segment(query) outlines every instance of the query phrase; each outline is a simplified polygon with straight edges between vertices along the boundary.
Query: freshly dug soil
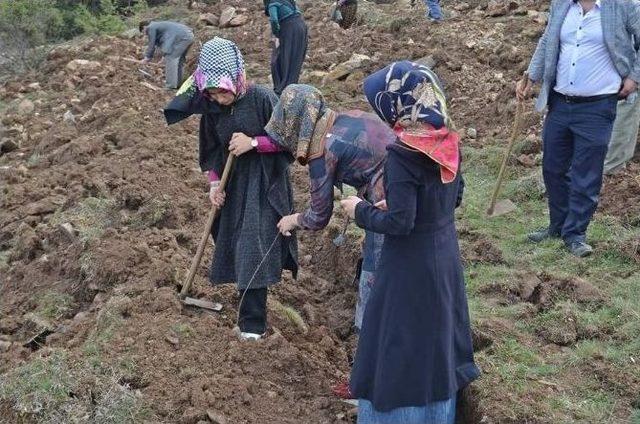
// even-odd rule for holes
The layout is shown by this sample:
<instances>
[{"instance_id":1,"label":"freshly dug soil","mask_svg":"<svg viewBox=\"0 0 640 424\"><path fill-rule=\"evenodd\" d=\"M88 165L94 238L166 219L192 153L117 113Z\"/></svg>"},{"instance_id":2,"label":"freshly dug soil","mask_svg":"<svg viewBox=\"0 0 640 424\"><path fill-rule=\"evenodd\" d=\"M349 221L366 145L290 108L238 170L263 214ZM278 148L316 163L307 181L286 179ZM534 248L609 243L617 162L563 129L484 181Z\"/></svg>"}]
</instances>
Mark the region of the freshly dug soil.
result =
<instances>
[{"instance_id":1,"label":"freshly dug soil","mask_svg":"<svg viewBox=\"0 0 640 424\"><path fill-rule=\"evenodd\" d=\"M233 287L213 288L207 284L206 274L212 247L208 247L190 296L223 303L221 314L192 309L181 304L177 295L196 249L208 210L207 185L197 166L197 118L166 128L161 111L172 95L162 90L163 70L149 65L150 79L138 70L142 66L129 60L140 56L144 42L107 37L75 42L52 51L42 71L13 79L0 88L0 99L13 105L25 98L33 102L35 112L22 114L12 107L1 117L0 136L19 141L19 149L0 155L0 340L8 342L7 350L0 349L0 374L9 371L47 349L61 349L80 361L85 356L87 344L99 336L102 362L115 363L125 357L137 365L121 382L140 392L159 422L199 423L220 415L229 423L328 423L353 422L353 408L335 399L330 387L348 376L356 341L352 323L357 287L353 280L361 242L356 231L350 231L347 244L337 249L332 243L344 220L336 215L327 230L319 233L299 233L301 269L297 282L287 275L271 292L269 333L262 342L240 343L232 331L236 318L237 295ZM511 84L523 71L544 24L536 14L539 2L522 0L504 16L487 18L485 2L448 2L444 5L453 16L441 26L429 25L405 3L378 6L361 1L358 22L346 32L328 21L328 3L302 2L311 40L303 81L319 85L335 109L368 108L361 93L361 76L396 59L418 59L431 56L451 98L450 109L462 134L472 127L478 135L463 141L479 147L492 138L507 139L515 110ZM250 79L267 83L269 72L268 26L260 4L234 1L224 3L242 8L250 21L242 27L222 30L198 26L198 38L203 41L218 33L236 40L244 53ZM553 304L557 296L579 302L598 302L602 297L579 281L549 281L536 277L536 283L506 294L512 301L529 302L543 309ZM603 210L636 226L639 165L631 165L628 176L608 178L603 196ZM491 241L473 233L462 237L466 262L503 263L502 252ZM463 422L504 422L472 387L465 395ZM367 54L372 61L343 81L328 81L325 74L354 53ZM293 173L298 209L306 205L307 170L296 166ZM474 343L478 351L490 348L497 327L490 324L474 331ZM527 133L539 133L539 116L527 116ZM50 334L42 335L42 322L34 322L33 314L49 319ZM49 308L47 298L65 298L64 307ZM17 419L15 412L0 404L0 415ZM219 15L220 4L199 8ZM22 346L40 333L38 343ZM110 319L121 324L109 328ZM76 58L93 62L78 64Z\"/></svg>"}]
</instances>

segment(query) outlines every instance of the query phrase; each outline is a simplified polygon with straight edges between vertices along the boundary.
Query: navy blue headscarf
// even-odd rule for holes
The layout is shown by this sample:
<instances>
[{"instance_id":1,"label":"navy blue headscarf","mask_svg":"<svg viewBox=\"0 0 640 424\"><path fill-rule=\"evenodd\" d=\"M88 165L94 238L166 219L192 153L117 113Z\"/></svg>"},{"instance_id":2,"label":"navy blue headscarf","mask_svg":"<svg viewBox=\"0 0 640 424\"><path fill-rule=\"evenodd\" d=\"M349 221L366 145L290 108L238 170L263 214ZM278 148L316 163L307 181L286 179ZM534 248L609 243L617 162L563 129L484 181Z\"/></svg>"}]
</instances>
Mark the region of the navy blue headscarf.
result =
<instances>
[{"instance_id":1,"label":"navy blue headscarf","mask_svg":"<svg viewBox=\"0 0 640 424\"><path fill-rule=\"evenodd\" d=\"M408 61L393 62L386 67L372 74L364 80L364 92L370 104L379 117L393 127L400 121L409 121L414 124L418 122L429 124L435 128L450 127L446 104L446 99L442 85L436 74L428 67Z\"/></svg>"}]
</instances>

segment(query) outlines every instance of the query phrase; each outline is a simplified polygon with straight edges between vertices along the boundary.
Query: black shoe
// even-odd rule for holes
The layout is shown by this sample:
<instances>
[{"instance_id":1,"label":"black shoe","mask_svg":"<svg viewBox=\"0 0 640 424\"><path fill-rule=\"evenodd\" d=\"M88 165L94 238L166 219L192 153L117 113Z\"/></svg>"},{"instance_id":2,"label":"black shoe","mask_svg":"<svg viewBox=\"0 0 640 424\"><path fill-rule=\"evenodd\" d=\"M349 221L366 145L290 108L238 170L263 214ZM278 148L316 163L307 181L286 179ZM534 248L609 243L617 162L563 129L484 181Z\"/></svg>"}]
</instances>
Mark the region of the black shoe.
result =
<instances>
[{"instance_id":1,"label":"black shoe","mask_svg":"<svg viewBox=\"0 0 640 424\"><path fill-rule=\"evenodd\" d=\"M566 243L566 246L568 249L574 256L582 258L591 255L593 252L593 248L588 244L583 242L575 241L573 242Z\"/></svg>"},{"instance_id":2,"label":"black shoe","mask_svg":"<svg viewBox=\"0 0 640 424\"><path fill-rule=\"evenodd\" d=\"M561 236L559 234L550 232L548 228L544 229L538 230L537 231L530 233L527 237L531 242L538 243L548 239L553 239L558 238Z\"/></svg>"}]
</instances>

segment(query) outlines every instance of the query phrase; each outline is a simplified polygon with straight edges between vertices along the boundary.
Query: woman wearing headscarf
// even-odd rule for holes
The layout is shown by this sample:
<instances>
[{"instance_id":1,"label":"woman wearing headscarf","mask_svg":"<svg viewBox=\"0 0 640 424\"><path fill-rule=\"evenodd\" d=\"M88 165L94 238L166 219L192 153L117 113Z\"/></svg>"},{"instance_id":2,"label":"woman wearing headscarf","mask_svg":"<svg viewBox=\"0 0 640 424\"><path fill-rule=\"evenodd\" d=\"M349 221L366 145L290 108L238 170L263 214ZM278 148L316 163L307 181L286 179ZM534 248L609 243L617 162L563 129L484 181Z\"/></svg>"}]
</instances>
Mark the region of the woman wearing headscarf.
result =
<instances>
[{"instance_id":1,"label":"woman wearing headscarf","mask_svg":"<svg viewBox=\"0 0 640 424\"><path fill-rule=\"evenodd\" d=\"M376 282L367 306L351 376L351 392L359 399L358 423L450 424L455 421L456 393L478 377L479 371L474 362L468 308L454 215L459 193L459 136L452 130L447 112L445 95L436 75L426 67L405 61L394 63L368 77L364 83L364 90L379 116L391 126L397 136L397 142L389 146L384 174L386 199L386 208L381 208L355 197L343 200L342 205L360 228L386 235L376 274Z\"/></svg>"},{"instance_id":2,"label":"woman wearing headscarf","mask_svg":"<svg viewBox=\"0 0 640 424\"><path fill-rule=\"evenodd\" d=\"M212 284L236 282L240 296L238 328L242 339L258 339L266 332L266 316L267 288L280 281L283 268L297 273L297 247L295 239L279 237L276 225L280 218L293 210L293 200L288 170L292 158L290 154L282 151L266 135L265 128L278 97L270 89L246 83L243 58L237 46L231 41L217 37L204 44L195 73L186 81L165 110L167 123L172 124L194 114L201 114L199 142L199 160L201 169L208 173L211 185L210 196L212 203L222 209L212 229L212 235L216 243L209 278ZM219 189L219 176L230 153L237 156L225 193Z\"/></svg>"},{"instance_id":3,"label":"woman wearing headscarf","mask_svg":"<svg viewBox=\"0 0 640 424\"><path fill-rule=\"evenodd\" d=\"M285 236L295 229L318 231L326 227L332 215L335 187L341 188L345 184L355 187L363 198L375 203L384 200L382 176L387 145L394 142L396 136L376 115L356 110L338 113L328 107L321 93L314 87L307 85L289 85L282 94L266 130L275 143L286 151L291 152L302 165L308 165L310 180L310 206L306 211L284 216L277 226ZM363 258L359 280L359 291L355 317L355 326L360 329L364 310L374 279L375 267L382 243L383 237L372 232L366 232L363 250Z\"/></svg>"},{"instance_id":4,"label":"woman wearing headscarf","mask_svg":"<svg viewBox=\"0 0 640 424\"><path fill-rule=\"evenodd\" d=\"M273 47L271 61L271 71L275 94L280 95L287 86L298 82L307 51L308 38L306 25L295 0L263 0L265 13L269 18L272 34Z\"/></svg>"}]
</instances>

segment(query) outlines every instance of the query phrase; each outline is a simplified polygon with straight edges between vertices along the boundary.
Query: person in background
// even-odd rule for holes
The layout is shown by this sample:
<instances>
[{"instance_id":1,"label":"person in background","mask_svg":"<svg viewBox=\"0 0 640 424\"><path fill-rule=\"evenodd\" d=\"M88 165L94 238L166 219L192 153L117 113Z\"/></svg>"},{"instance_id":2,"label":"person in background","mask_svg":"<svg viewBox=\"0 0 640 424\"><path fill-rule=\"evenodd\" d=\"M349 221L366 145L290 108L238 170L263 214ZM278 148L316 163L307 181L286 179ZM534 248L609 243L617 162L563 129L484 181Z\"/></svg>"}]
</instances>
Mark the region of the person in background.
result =
<instances>
[{"instance_id":1,"label":"person in background","mask_svg":"<svg viewBox=\"0 0 640 424\"><path fill-rule=\"evenodd\" d=\"M548 227L529 234L529 240L536 243L547 239L562 238L568 250L577 257L586 257L594 251L586 241L586 231L596 209L602 184L604 162L615 118L618 99L624 99L636 92L640 78L640 65L633 40L640 36L640 7L638 2L625 0L557 0L552 3L548 24L539 42L528 69L528 80L516 83L516 95L519 100L525 99L534 83L541 82L542 86L536 105L538 112L548 108L543 130L543 173L548 199L550 221Z\"/></svg>"},{"instance_id":2,"label":"person in background","mask_svg":"<svg viewBox=\"0 0 640 424\"><path fill-rule=\"evenodd\" d=\"M191 29L185 25L180 23L168 21L140 21L139 26L140 32L148 36L148 46L143 59L143 63L146 63L153 59L155 53L156 47L159 47L165 60L165 87L169 89L177 89L182 82L183 76L183 69L188 51L193 43L194 39L194 35Z\"/></svg>"},{"instance_id":3,"label":"person in background","mask_svg":"<svg viewBox=\"0 0 640 424\"><path fill-rule=\"evenodd\" d=\"M440 4L440 0L424 0L425 5L427 9L426 18L431 22L435 23L439 23L444 20L444 16ZM415 0L411 0L411 6L413 7L415 4Z\"/></svg>"},{"instance_id":4,"label":"person in background","mask_svg":"<svg viewBox=\"0 0 640 424\"><path fill-rule=\"evenodd\" d=\"M297 229L317 231L326 227L332 215L334 203L334 187L341 188L344 183L356 188L361 196L374 203L384 200L382 175L387 145L394 142L396 136L376 115L356 110L337 113L328 107L321 93L313 86L293 84L285 89L266 128L267 134L283 149L294 154L301 165L308 165L310 181L310 206L305 211L284 216L277 225L281 233L287 235ZM359 330L369 294L375 282L375 270L383 239L381 235L366 231L362 254L363 258L359 278L359 288L355 316L355 325Z\"/></svg>"},{"instance_id":5,"label":"person in background","mask_svg":"<svg viewBox=\"0 0 640 424\"><path fill-rule=\"evenodd\" d=\"M612 134L604 164L604 175L613 175L622 172L626 169L626 163L633 158L637 142L640 123L640 102L635 95L634 98L618 101L616 117L613 127Z\"/></svg>"},{"instance_id":6,"label":"person in background","mask_svg":"<svg viewBox=\"0 0 640 424\"><path fill-rule=\"evenodd\" d=\"M238 330L241 340L255 340L264 337L267 325L267 289L280 281L283 269L291 270L295 278L297 271L297 239L280 237L276 226L279 220L293 210L293 198L288 169L292 159L291 155L281 151L267 135L265 129L278 98L272 90L263 87L247 84L243 58L237 46L231 41L217 37L204 44L195 73L185 82L164 112L168 124L176 123L194 114L201 114L200 127L199 161L201 169L208 173L210 184L210 198L213 205L222 209L212 228L212 236L216 242L209 277L211 284L237 283L239 299ZM229 154L237 156L225 191L221 190L219 178Z\"/></svg>"},{"instance_id":7,"label":"person in background","mask_svg":"<svg viewBox=\"0 0 640 424\"><path fill-rule=\"evenodd\" d=\"M358 400L358 424L454 424L457 393L478 377L480 372L474 362L470 322L454 214L460 195L460 162L459 135L451 129L444 93L435 74L427 68L404 61L394 63L364 79L364 89L368 99L373 99L376 110L396 133L397 141L387 147L388 157L385 165L384 178L386 205L376 205L357 197L350 197L340 203L360 228L385 235L374 286L366 309L351 376L351 391Z\"/></svg>"},{"instance_id":8,"label":"person in background","mask_svg":"<svg viewBox=\"0 0 640 424\"><path fill-rule=\"evenodd\" d=\"M269 17L273 39L272 40L273 45L271 61L271 71L275 94L280 95L287 86L298 82L299 78L306 55L308 42L307 27L297 6L295 0L264 0L264 13Z\"/></svg>"},{"instance_id":9,"label":"person in background","mask_svg":"<svg viewBox=\"0 0 640 424\"><path fill-rule=\"evenodd\" d=\"M357 18L357 13L358 5L357 0L336 0L336 9L339 13L340 19L337 21L342 29L348 29L356 22Z\"/></svg>"}]
</instances>

